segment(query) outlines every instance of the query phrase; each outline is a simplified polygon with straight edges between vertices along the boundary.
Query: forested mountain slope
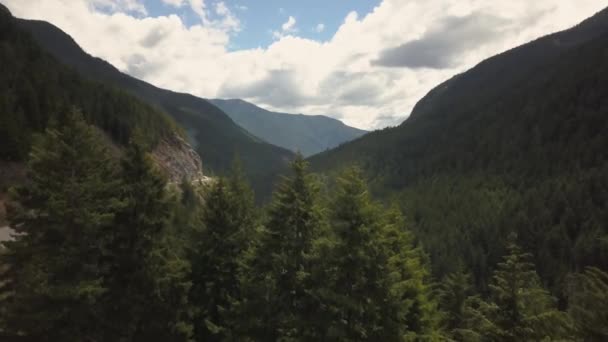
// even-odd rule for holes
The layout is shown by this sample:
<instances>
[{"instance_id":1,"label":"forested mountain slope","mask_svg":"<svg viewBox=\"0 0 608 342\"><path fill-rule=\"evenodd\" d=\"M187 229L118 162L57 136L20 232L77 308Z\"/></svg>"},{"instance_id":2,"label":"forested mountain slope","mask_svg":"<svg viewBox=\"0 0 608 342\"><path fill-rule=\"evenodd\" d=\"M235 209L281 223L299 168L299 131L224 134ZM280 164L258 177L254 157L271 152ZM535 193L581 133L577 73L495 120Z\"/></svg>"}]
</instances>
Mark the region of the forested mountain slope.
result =
<instances>
[{"instance_id":1,"label":"forested mountain slope","mask_svg":"<svg viewBox=\"0 0 608 342\"><path fill-rule=\"evenodd\" d=\"M188 94L178 93L159 88L125 74L106 62L84 52L71 37L50 23L39 21L19 20L20 26L29 31L45 49L62 62L74 68L83 75L91 79L120 88L167 113L177 121L186 131L192 144L201 156L205 169L220 173L226 171L237 154L241 160L244 168L256 187L263 185L269 188L272 171L283 167L293 156L291 152L264 142L247 132L236 124L222 111L205 100Z\"/></svg>"},{"instance_id":2,"label":"forested mountain slope","mask_svg":"<svg viewBox=\"0 0 608 342\"><path fill-rule=\"evenodd\" d=\"M561 292L566 272L590 265L608 265L608 252L605 238L608 233L608 100L605 95L608 89L608 9L571 29L542 38L487 60L465 73L457 76L437 87L418 103L410 117L401 126L371 133L362 138L311 158L312 165L317 171L330 172L352 163L360 164L378 195L396 195L406 208L433 260L436 274L440 276L464 266L473 271L479 284L487 280L488 265L494 265L502 251L501 239L514 229L527 250L534 253L544 281Z\"/></svg>"},{"instance_id":3,"label":"forested mountain slope","mask_svg":"<svg viewBox=\"0 0 608 342\"><path fill-rule=\"evenodd\" d=\"M137 128L141 140L153 151L162 151L173 156L181 155L181 160L177 161L174 157L164 159L159 165L172 177L196 177L201 171L199 158L182 139L181 135L185 135L172 119L162 112L134 97L113 87L85 79L74 70L63 65L38 45L29 32L22 29L6 8L2 7L0 15L0 62L3 70L0 77L0 192L20 178L18 165L23 163L27 158L34 134L42 132L49 124L61 125L64 115L75 107L84 113L86 120L104 131L113 143L120 146L126 145ZM179 163L182 167L178 169L168 164Z\"/></svg>"},{"instance_id":4,"label":"forested mountain slope","mask_svg":"<svg viewBox=\"0 0 608 342\"><path fill-rule=\"evenodd\" d=\"M361 136L368 132L348 126L338 120L323 115L298 115L268 111L255 105L239 99L222 100L217 98L209 101L220 108L238 124L256 136L272 144L283 147L295 152L300 152L305 156L310 156L330 149Z\"/></svg>"}]
</instances>

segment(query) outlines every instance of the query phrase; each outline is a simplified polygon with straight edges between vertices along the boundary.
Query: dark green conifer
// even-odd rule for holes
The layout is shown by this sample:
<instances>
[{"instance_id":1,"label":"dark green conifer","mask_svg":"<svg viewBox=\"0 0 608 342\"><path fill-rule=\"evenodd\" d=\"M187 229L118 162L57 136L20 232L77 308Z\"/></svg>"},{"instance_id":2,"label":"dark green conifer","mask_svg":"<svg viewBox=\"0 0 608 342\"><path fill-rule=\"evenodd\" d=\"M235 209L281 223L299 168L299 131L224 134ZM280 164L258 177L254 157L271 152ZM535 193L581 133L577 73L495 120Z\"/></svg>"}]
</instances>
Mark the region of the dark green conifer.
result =
<instances>
[{"instance_id":1,"label":"dark green conifer","mask_svg":"<svg viewBox=\"0 0 608 342\"><path fill-rule=\"evenodd\" d=\"M148 341L152 339L171 341L188 340L191 333L188 322L187 294L190 286L188 279L189 263L180 255L179 248L169 231L170 205L166 191L166 180L156 168L153 161L136 138L130 144L122 161L120 193L124 207L117 213L114 227L106 231L107 239L105 264L106 272L105 279L108 289L104 296L106 307L106 336L107 340L126 341Z\"/></svg>"},{"instance_id":2,"label":"dark green conifer","mask_svg":"<svg viewBox=\"0 0 608 342\"><path fill-rule=\"evenodd\" d=\"M323 224L323 219L318 197L318 185L306 171L307 164L299 155L292 164L292 177L284 178L273 195L273 200L268 211L266 224L260 233L259 241L247 260L247 273L242 282L247 295L243 305L244 328L254 340L262 340L267 341L300 339L305 340L314 338L309 322L318 312L310 295L311 289L316 285L311 282L311 266L310 255L313 243Z\"/></svg>"},{"instance_id":3,"label":"dark green conifer","mask_svg":"<svg viewBox=\"0 0 608 342\"><path fill-rule=\"evenodd\" d=\"M419 251L414 248L411 237L404 229L403 218L396 209L384 210L372 201L366 186L357 170L352 168L340 176L329 207L329 222L331 231L327 237L320 239L317 245L318 250L315 293L321 304L323 316L319 330L326 339L333 341L395 341L425 339L432 339L435 333L434 304L430 297L430 290L427 284L427 272L421 262Z\"/></svg>"},{"instance_id":4,"label":"dark green conifer","mask_svg":"<svg viewBox=\"0 0 608 342\"><path fill-rule=\"evenodd\" d=\"M464 329L465 335L470 337L466 340L516 341L564 340L572 337L572 325L566 314L557 310L556 301L542 285L531 260L531 255L522 251L520 247L515 243L515 236L511 234L507 247L507 253L495 271L490 286L491 296L487 303L479 299L472 298L467 308L469 329Z\"/></svg>"},{"instance_id":5,"label":"dark green conifer","mask_svg":"<svg viewBox=\"0 0 608 342\"><path fill-rule=\"evenodd\" d=\"M577 328L579 335L585 341L604 341L608 340L608 273L594 267L589 267L584 273L573 275L570 282L569 295L569 312Z\"/></svg>"},{"instance_id":6,"label":"dark green conifer","mask_svg":"<svg viewBox=\"0 0 608 342\"><path fill-rule=\"evenodd\" d=\"M205 198L202 213L202 228L196 236L192 259L193 271L193 285L190 295L191 303L196 306L198 311L195 317L195 327L196 339L202 341L214 341L235 340L237 328L237 304L241 299L240 280L241 264L252 240L257 222L252 191L245 182L239 167L235 166L229 179L219 178L212 186Z\"/></svg>"},{"instance_id":7,"label":"dark green conifer","mask_svg":"<svg viewBox=\"0 0 608 342\"><path fill-rule=\"evenodd\" d=\"M6 250L1 262L9 269L2 275L3 305L6 311L6 331L16 335L21 335L36 341L92 341L99 340L101 326L98 321L102 318L101 300L107 291L100 266L104 252L105 233L113 226L116 211L124 206L119 196L116 168L98 132L92 127L86 124L79 112L73 111L58 125L48 130L33 146L28 167L29 183L13 190L9 211L9 224L17 231L16 240L5 243Z\"/></svg>"}]
</instances>

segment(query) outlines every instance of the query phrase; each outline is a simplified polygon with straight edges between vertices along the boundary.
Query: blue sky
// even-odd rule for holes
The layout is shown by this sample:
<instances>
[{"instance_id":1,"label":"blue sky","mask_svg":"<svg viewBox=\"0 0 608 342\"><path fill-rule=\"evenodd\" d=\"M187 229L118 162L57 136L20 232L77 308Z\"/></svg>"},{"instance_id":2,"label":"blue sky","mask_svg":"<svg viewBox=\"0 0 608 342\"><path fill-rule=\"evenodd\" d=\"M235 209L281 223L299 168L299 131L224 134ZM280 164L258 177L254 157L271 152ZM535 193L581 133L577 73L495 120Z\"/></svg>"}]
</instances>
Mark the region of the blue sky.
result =
<instances>
[{"instance_id":1,"label":"blue sky","mask_svg":"<svg viewBox=\"0 0 608 342\"><path fill-rule=\"evenodd\" d=\"M226 5L241 22L241 30L233 35L229 48L235 50L263 47L267 46L276 40L273 36L273 31L280 30L281 26L288 21L291 15L296 21L295 27L297 31L291 32L301 37L321 41L327 41L331 38L350 12L356 11L361 18L371 12L381 2L378 0L223 0ZM176 8L159 0L145 0L145 4L149 16L161 16L174 13L179 15L187 25L200 24L200 19L191 9L189 5ZM212 7L219 1L208 1L207 7ZM323 25L323 30L318 30L318 25Z\"/></svg>"}]
</instances>

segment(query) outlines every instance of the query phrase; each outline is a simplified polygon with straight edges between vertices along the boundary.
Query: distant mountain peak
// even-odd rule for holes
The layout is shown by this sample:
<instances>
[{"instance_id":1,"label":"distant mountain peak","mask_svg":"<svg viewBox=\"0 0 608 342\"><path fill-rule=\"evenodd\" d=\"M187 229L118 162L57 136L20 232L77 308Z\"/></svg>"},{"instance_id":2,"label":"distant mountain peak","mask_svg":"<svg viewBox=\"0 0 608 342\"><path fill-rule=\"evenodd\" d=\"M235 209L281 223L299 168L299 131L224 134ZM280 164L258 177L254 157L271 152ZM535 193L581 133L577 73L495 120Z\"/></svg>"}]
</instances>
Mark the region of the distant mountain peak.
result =
<instances>
[{"instance_id":1,"label":"distant mountain peak","mask_svg":"<svg viewBox=\"0 0 608 342\"><path fill-rule=\"evenodd\" d=\"M233 121L257 137L272 144L283 147L295 152L300 152L306 157L335 147L364 135L367 131L362 130L348 126L336 119L327 116L284 113L270 111L241 99L231 99L225 100L215 99L209 101L229 115Z\"/></svg>"}]
</instances>

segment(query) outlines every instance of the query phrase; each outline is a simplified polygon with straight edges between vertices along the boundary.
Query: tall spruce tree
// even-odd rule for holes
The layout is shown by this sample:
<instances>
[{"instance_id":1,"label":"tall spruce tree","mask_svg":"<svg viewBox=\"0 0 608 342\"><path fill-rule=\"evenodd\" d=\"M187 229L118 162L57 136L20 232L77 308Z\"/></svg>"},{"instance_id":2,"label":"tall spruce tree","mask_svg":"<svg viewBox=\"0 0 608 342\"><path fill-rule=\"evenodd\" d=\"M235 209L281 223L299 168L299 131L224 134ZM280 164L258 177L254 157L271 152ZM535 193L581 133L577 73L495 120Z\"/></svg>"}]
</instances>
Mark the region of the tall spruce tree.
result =
<instances>
[{"instance_id":1,"label":"tall spruce tree","mask_svg":"<svg viewBox=\"0 0 608 342\"><path fill-rule=\"evenodd\" d=\"M572 324L567 315L557 309L556 301L542 285L531 260L531 255L522 251L515 241L516 237L511 234L507 246L507 253L494 272L490 288L491 295L488 303L476 298L471 298L466 309L468 314L467 320L469 327L461 331L463 336L468 336L467 340L476 341L527 341L560 340L572 338Z\"/></svg>"},{"instance_id":2,"label":"tall spruce tree","mask_svg":"<svg viewBox=\"0 0 608 342\"><path fill-rule=\"evenodd\" d=\"M193 286L190 293L191 303L196 306L198 311L195 317L195 338L200 341L216 341L235 340L237 329L237 305L241 300L240 278L241 266L245 253L249 250L257 222L253 193L245 181L239 166L236 162L229 179L220 178L214 183L205 198L202 213L202 228L197 235L191 260L193 267Z\"/></svg>"},{"instance_id":3,"label":"tall spruce tree","mask_svg":"<svg viewBox=\"0 0 608 342\"><path fill-rule=\"evenodd\" d=\"M121 197L124 207L117 213L114 226L107 230L108 241L106 248L105 268L107 272L104 277L108 290L104 295L105 307L105 339L119 341L145 341L154 340L177 341L188 340L192 331L188 323L187 295L190 285L188 279L189 265L174 248L168 229L171 207L166 194L166 180L155 167L154 163L136 137L129 146L121 164Z\"/></svg>"},{"instance_id":4,"label":"tall spruce tree","mask_svg":"<svg viewBox=\"0 0 608 342\"><path fill-rule=\"evenodd\" d=\"M350 169L341 175L329 207L330 234L317 243L317 265L315 275L316 280L314 292L322 304L322 318L319 330L325 339L332 341L397 341L433 338L435 320L433 316L434 305L430 297L430 289L426 282L427 272L421 262L419 251L414 248L410 236L404 229L402 216L394 209L383 211L380 206L372 202L367 188L357 169Z\"/></svg>"},{"instance_id":5,"label":"tall spruce tree","mask_svg":"<svg viewBox=\"0 0 608 342\"><path fill-rule=\"evenodd\" d=\"M8 268L2 275L2 302L5 312L5 332L35 341L95 341L100 339L101 327L98 323L102 316L101 300L107 291L100 266L104 252L105 232L113 226L116 212L124 206L119 196L116 169L102 139L94 128L86 124L78 111L74 110L63 118L60 124L54 125L34 143L28 165L29 183L13 190L9 210L9 222L17 234L14 241L6 242L1 263Z\"/></svg>"},{"instance_id":6,"label":"tall spruce tree","mask_svg":"<svg viewBox=\"0 0 608 342\"><path fill-rule=\"evenodd\" d=\"M571 277L569 289L569 312L576 325L579 336L585 341L608 341L608 273L594 267L590 267L580 274L577 274Z\"/></svg>"},{"instance_id":7,"label":"tall spruce tree","mask_svg":"<svg viewBox=\"0 0 608 342\"><path fill-rule=\"evenodd\" d=\"M310 255L313 243L323 224L323 217L318 196L318 187L314 179L306 172L307 164L299 155L292 164L292 177L284 178L273 195L273 200L269 208L265 226L260 232L259 240L247 259L247 272L241 281L246 295L242 304L242 328L252 340L265 341L315 340L314 333L309 322L318 312L310 293L314 285L311 281L311 262Z\"/></svg>"},{"instance_id":8,"label":"tall spruce tree","mask_svg":"<svg viewBox=\"0 0 608 342\"><path fill-rule=\"evenodd\" d=\"M445 277L441 283L439 293L440 305L444 313L443 321L444 329L450 333L464 325L466 305L468 299L473 293L471 278L469 274L462 272L456 272Z\"/></svg>"}]
</instances>

